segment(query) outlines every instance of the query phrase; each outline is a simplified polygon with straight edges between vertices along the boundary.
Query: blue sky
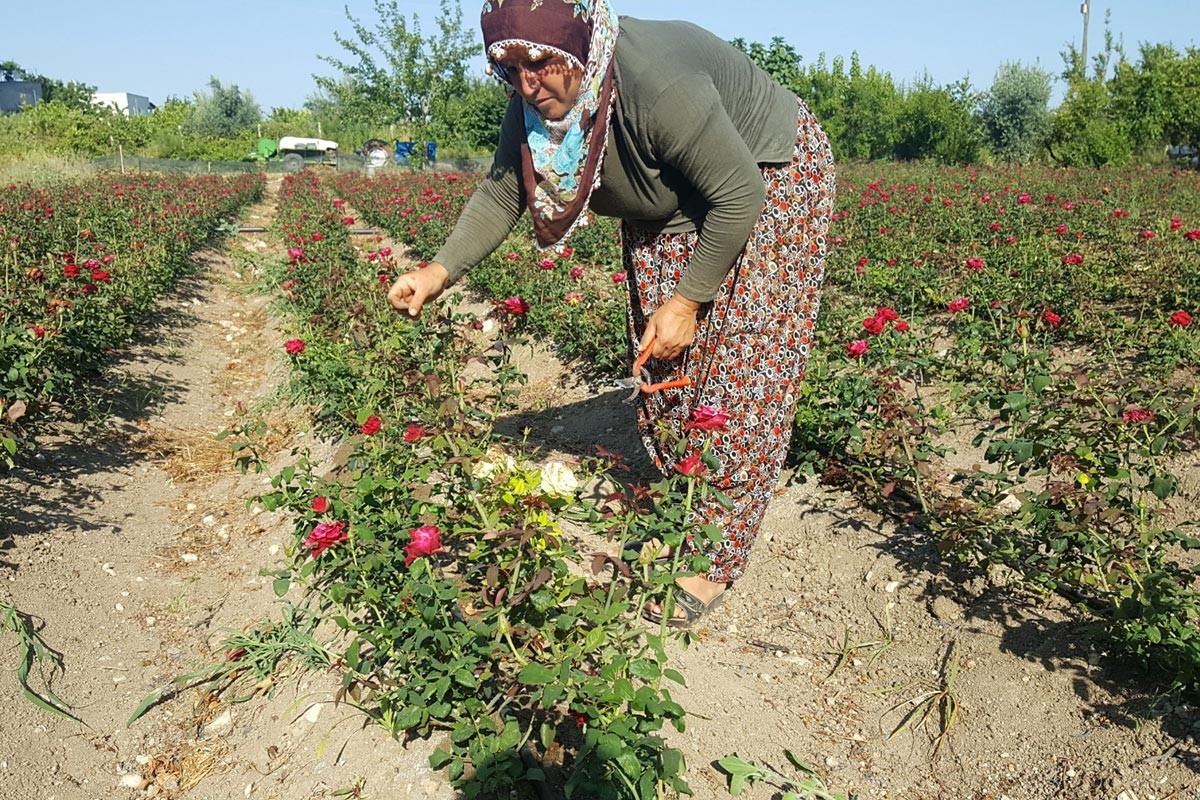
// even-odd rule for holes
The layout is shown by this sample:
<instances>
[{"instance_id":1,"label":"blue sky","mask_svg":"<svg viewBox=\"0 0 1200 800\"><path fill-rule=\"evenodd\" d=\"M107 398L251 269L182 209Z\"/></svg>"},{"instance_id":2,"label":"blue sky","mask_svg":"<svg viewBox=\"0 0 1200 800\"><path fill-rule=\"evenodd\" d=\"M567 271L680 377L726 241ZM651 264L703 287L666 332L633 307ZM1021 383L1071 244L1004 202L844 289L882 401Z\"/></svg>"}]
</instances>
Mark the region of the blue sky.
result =
<instances>
[{"instance_id":1,"label":"blue sky","mask_svg":"<svg viewBox=\"0 0 1200 800\"><path fill-rule=\"evenodd\" d=\"M341 3L310 0L206 0L190 3L61 0L54 4L16 0L6 4L0 35L0 61L13 60L44 75L94 84L102 91L128 91L149 96L156 104L171 95L189 96L212 76L250 91L266 112L274 106L299 107L315 89L311 74L332 74L316 54L341 55L332 32L352 33ZM905 3L862 0L855 2L801 2L786 0L612 0L619 14L655 19L689 19L723 37L766 42L778 34L795 47L809 64L824 50L830 56L858 51L864 65L872 64L907 83L927 71L939 84L969 76L975 89L987 88L1002 61L1035 62L1055 75L1061 71L1060 52L1068 41L1079 45L1083 26L1079 0L911 0ZM1105 8L1111 8L1113 32L1122 38L1129 56L1136 56L1138 42L1171 42L1179 49L1200 44L1194 0L1092 0L1089 51L1102 46ZM402 12L418 14L426 31L434 30L437 0L397 0ZM350 12L364 21L372 17L373 0L347 0ZM464 21L475 31L479 0L462 0Z\"/></svg>"}]
</instances>

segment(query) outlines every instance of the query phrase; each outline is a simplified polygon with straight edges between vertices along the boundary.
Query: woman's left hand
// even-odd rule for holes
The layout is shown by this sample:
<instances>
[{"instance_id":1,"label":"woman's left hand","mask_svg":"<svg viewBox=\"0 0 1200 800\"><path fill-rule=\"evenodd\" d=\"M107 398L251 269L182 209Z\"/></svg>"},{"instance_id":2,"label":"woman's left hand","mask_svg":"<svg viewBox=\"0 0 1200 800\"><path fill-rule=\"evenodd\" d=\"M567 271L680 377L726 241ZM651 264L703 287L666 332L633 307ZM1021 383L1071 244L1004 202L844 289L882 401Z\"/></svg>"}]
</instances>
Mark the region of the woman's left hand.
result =
<instances>
[{"instance_id":1,"label":"woman's left hand","mask_svg":"<svg viewBox=\"0 0 1200 800\"><path fill-rule=\"evenodd\" d=\"M647 322L646 329L639 344L639 353L643 352L649 342L654 341L651 357L667 360L673 360L680 357L693 340L697 326L696 318L701 304L676 294L660 307Z\"/></svg>"}]
</instances>

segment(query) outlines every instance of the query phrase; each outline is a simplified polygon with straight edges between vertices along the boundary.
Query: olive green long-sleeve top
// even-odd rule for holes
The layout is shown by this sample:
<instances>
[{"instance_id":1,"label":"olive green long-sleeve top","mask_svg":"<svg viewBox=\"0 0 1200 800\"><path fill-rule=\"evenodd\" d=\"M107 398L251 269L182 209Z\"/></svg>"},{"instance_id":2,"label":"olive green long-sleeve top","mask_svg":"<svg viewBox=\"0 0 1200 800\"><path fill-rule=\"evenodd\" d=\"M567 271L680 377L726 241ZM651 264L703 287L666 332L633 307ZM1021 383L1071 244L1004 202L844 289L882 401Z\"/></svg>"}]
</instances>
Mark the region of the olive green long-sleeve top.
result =
<instances>
[{"instance_id":1,"label":"olive green long-sleeve top","mask_svg":"<svg viewBox=\"0 0 1200 800\"><path fill-rule=\"evenodd\" d=\"M748 239L765 202L765 191L759 164L791 162L796 134L797 99L725 41L688 22L646 21L622 16L615 52L617 95L599 185L592 194L589 208L596 214L616 217L654 232L699 231L698 243L676 291L688 299L704 302L712 299ZM515 96L507 109L494 162L435 260L446 268L452 281L497 249L527 206L521 181L520 146L525 137L522 101Z\"/></svg>"}]
</instances>

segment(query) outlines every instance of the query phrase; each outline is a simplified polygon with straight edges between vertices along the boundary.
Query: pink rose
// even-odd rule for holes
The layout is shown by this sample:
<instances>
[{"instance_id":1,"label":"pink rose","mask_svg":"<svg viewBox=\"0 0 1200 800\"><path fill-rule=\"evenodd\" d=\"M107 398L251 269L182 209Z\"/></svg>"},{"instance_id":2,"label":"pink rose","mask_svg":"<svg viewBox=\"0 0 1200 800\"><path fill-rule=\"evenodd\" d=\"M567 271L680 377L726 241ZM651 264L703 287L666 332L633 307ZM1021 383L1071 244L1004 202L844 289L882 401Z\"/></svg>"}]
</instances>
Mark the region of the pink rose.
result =
<instances>
[{"instance_id":1,"label":"pink rose","mask_svg":"<svg viewBox=\"0 0 1200 800\"><path fill-rule=\"evenodd\" d=\"M410 543L404 547L406 555L405 567L409 566L418 558L432 555L443 550L441 541L439 527L426 525L409 531L411 539Z\"/></svg>"},{"instance_id":2,"label":"pink rose","mask_svg":"<svg viewBox=\"0 0 1200 800\"><path fill-rule=\"evenodd\" d=\"M846 345L847 354L851 357L858 358L866 354L869 349L869 343L865 340L861 339L852 341Z\"/></svg>"},{"instance_id":3,"label":"pink rose","mask_svg":"<svg viewBox=\"0 0 1200 800\"><path fill-rule=\"evenodd\" d=\"M573 291L567 293L564 297L565 302L570 305L577 305L581 303L583 299L583 294L577 291Z\"/></svg>"},{"instance_id":4,"label":"pink rose","mask_svg":"<svg viewBox=\"0 0 1200 800\"><path fill-rule=\"evenodd\" d=\"M727 424L732 415L718 407L700 405L693 408L685 430L722 431L726 430Z\"/></svg>"},{"instance_id":5,"label":"pink rose","mask_svg":"<svg viewBox=\"0 0 1200 800\"><path fill-rule=\"evenodd\" d=\"M339 522L322 522L315 527L304 542L304 547L309 548L313 558L317 558L326 550L335 545L348 539L345 523Z\"/></svg>"},{"instance_id":6,"label":"pink rose","mask_svg":"<svg viewBox=\"0 0 1200 800\"><path fill-rule=\"evenodd\" d=\"M982 271L985 267L985 262L983 258L977 257L973 257L966 259L965 265L968 270L973 271Z\"/></svg>"}]
</instances>

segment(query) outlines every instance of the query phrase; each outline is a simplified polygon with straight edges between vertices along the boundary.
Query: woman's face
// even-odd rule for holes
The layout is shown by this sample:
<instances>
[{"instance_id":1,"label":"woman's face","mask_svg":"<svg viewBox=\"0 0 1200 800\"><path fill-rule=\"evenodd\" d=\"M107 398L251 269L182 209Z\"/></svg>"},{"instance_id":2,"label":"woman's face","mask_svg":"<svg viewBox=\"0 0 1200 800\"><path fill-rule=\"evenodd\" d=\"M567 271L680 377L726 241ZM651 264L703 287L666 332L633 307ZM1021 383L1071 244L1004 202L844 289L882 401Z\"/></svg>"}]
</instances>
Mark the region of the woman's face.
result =
<instances>
[{"instance_id":1,"label":"woman's face","mask_svg":"<svg viewBox=\"0 0 1200 800\"><path fill-rule=\"evenodd\" d=\"M525 49L513 48L500 63L504 66L518 94L547 120L559 120L566 116L580 93L581 75L560 56L545 53L534 60Z\"/></svg>"}]
</instances>

